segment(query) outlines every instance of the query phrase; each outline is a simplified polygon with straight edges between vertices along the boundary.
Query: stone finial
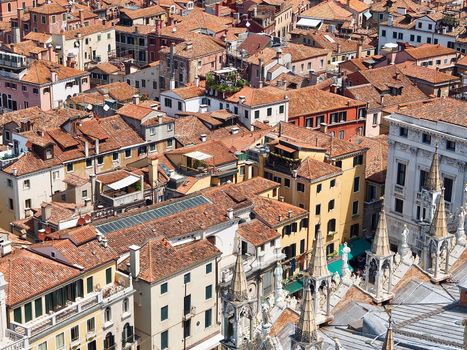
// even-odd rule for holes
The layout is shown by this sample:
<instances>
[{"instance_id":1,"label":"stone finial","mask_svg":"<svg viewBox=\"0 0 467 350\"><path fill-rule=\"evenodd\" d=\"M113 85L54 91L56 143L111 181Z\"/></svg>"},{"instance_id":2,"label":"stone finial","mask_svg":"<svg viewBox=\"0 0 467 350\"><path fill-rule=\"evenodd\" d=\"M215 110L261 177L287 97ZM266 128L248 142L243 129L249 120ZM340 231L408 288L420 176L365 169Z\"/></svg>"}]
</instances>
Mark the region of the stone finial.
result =
<instances>
[{"instance_id":1,"label":"stone finial","mask_svg":"<svg viewBox=\"0 0 467 350\"><path fill-rule=\"evenodd\" d=\"M433 237L444 238L448 236L447 221L444 196L444 188L443 188L440 195L438 200L438 204L436 207L433 219L431 226L430 232Z\"/></svg>"},{"instance_id":2,"label":"stone finial","mask_svg":"<svg viewBox=\"0 0 467 350\"><path fill-rule=\"evenodd\" d=\"M317 279L330 276L331 275L328 269L325 250L324 248L323 239L321 231L317 231L317 235L313 249L312 256L310 260L310 264L309 269L310 277Z\"/></svg>"},{"instance_id":3,"label":"stone finial","mask_svg":"<svg viewBox=\"0 0 467 350\"><path fill-rule=\"evenodd\" d=\"M438 145L435 146L435 151L433 155L433 158L428 177L427 178L425 182L425 188L430 191L437 192L441 191L442 187L442 183L440 175L439 162Z\"/></svg>"},{"instance_id":4,"label":"stone finial","mask_svg":"<svg viewBox=\"0 0 467 350\"><path fill-rule=\"evenodd\" d=\"M371 250L374 255L383 257L391 255L392 253L390 249L388 232L387 229L386 219L384 209L382 209L380 215L378 225L376 230L374 239Z\"/></svg>"}]
</instances>

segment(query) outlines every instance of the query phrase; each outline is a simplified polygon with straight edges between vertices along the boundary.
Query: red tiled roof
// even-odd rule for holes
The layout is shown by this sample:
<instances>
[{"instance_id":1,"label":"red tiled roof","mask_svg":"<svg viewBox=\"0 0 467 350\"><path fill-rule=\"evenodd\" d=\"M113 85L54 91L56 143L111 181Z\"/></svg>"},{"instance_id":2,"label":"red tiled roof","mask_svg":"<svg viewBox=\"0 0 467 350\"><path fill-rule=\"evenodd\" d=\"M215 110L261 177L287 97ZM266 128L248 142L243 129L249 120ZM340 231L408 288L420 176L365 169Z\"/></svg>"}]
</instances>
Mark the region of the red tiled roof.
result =
<instances>
[{"instance_id":1,"label":"red tiled roof","mask_svg":"<svg viewBox=\"0 0 467 350\"><path fill-rule=\"evenodd\" d=\"M252 244L256 247L260 246L277 238L281 236L280 233L270 228L258 220L253 220L239 225L237 233L243 238L247 241Z\"/></svg>"}]
</instances>

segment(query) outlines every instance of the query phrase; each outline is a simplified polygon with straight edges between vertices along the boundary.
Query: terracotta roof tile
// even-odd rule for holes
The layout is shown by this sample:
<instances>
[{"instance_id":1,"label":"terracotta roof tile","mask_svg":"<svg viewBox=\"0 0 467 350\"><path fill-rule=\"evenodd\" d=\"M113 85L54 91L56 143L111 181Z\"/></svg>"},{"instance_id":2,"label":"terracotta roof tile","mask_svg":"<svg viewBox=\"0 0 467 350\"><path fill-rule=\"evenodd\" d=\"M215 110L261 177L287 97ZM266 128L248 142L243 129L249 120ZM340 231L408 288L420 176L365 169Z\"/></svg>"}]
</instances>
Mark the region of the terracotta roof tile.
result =
<instances>
[{"instance_id":1,"label":"terracotta roof tile","mask_svg":"<svg viewBox=\"0 0 467 350\"><path fill-rule=\"evenodd\" d=\"M446 47L439 44L436 45L432 44L422 44L417 47L413 48L409 48L405 49L405 52L415 59L418 60L447 55L454 55L458 52L454 49L451 49Z\"/></svg>"},{"instance_id":2,"label":"terracotta roof tile","mask_svg":"<svg viewBox=\"0 0 467 350\"><path fill-rule=\"evenodd\" d=\"M51 79L52 71L56 71L58 80L68 79L85 75L90 74L73 68L63 66L59 64L48 61L40 60L34 60L28 67L26 72L21 79L21 81L38 84L43 84L50 83Z\"/></svg>"},{"instance_id":3,"label":"terracotta roof tile","mask_svg":"<svg viewBox=\"0 0 467 350\"><path fill-rule=\"evenodd\" d=\"M384 184L386 176L388 153L388 139L387 135L378 135L380 136L372 137L356 136L351 139L352 142L368 149L366 156L365 178L368 180L379 183Z\"/></svg>"},{"instance_id":4,"label":"terracotta roof tile","mask_svg":"<svg viewBox=\"0 0 467 350\"><path fill-rule=\"evenodd\" d=\"M292 62L296 62L310 59L311 58L322 56L326 56L330 50L326 49L317 48L301 44L298 44L290 42L282 48L282 52L286 54L289 53L292 57Z\"/></svg>"},{"instance_id":5,"label":"terracotta roof tile","mask_svg":"<svg viewBox=\"0 0 467 350\"><path fill-rule=\"evenodd\" d=\"M27 250L20 249L0 259L0 270L4 275L5 281L7 282L6 293L6 303L11 307L34 296L45 292L79 275L79 269L65 265Z\"/></svg>"},{"instance_id":6,"label":"terracotta roof tile","mask_svg":"<svg viewBox=\"0 0 467 350\"><path fill-rule=\"evenodd\" d=\"M143 280L149 283L154 283L173 276L215 258L222 254L216 247L206 240L200 240L189 243L173 247L165 238L156 238L148 241L140 250L140 257L141 261L139 279ZM122 270L126 271L126 260L119 265Z\"/></svg>"},{"instance_id":7,"label":"terracotta roof tile","mask_svg":"<svg viewBox=\"0 0 467 350\"><path fill-rule=\"evenodd\" d=\"M336 138L318 131L307 129L290 123L282 122L275 127L276 134L280 128L281 137L279 138L291 143L301 144L301 145L315 149L320 149L326 152L332 157L337 157L364 151L365 149L359 146L344 140L336 139Z\"/></svg>"},{"instance_id":8,"label":"terracotta roof tile","mask_svg":"<svg viewBox=\"0 0 467 350\"><path fill-rule=\"evenodd\" d=\"M164 9L161 6L157 5L147 7L138 9L133 9L125 8L121 10L121 13L126 15L127 16L131 19L135 19L151 17L164 14L166 13Z\"/></svg>"},{"instance_id":9,"label":"terracotta roof tile","mask_svg":"<svg viewBox=\"0 0 467 350\"><path fill-rule=\"evenodd\" d=\"M208 141L201 143L197 145L189 146L177 149L166 153L167 156L170 160L170 155L175 154L184 154L196 151L204 153L212 157L204 161L210 166L216 166L232 162L236 162L237 158L222 142L213 140Z\"/></svg>"},{"instance_id":10,"label":"terracotta roof tile","mask_svg":"<svg viewBox=\"0 0 467 350\"><path fill-rule=\"evenodd\" d=\"M91 180L84 178L83 178L75 174L67 174L64 179L63 182L72 186L79 187L83 186L89 182Z\"/></svg>"},{"instance_id":11,"label":"terracotta roof tile","mask_svg":"<svg viewBox=\"0 0 467 350\"><path fill-rule=\"evenodd\" d=\"M202 87L192 86L188 86L186 87L182 87L171 90L171 92L183 99L189 99L197 97L200 97L205 95L205 89Z\"/></svg>"},{"instance_id":12,"label":"terracotta roof tile","mask_svg":"<svg viewBox=\"0 0 467 350\"><path fill-rule=\"evenodd\" d=\"M258 220L253 220L239 225L237 233L243 238L250 243L257 247L269 242L281 236L278 232L270 228Z\"/></svg>"},{"instance_id":13,"label":"terracotta roof tile","mask_svg":"<svg viewBox=\"0 0 467 350\"><path fill-rule=\"evenodd\" d=\"M238 103L241 96L244 96L245 98L244 104L248 106L256 106L272 104L276 103L285 102L286 96L289 93L281 89L275 87L269 86L259 89L249 87L245 85L241 90L227 98L226 97L226 101L234 103Z\"/></svg>"},{"instance_id":14,"label":"terracotta roof tile","mask_svg":"<svg viewBox=\"0 0 467 350\"><path fill-rule=\"evenodd\" d=\"M440 71L436 69L432 69L415 64L415 62L406 61L407 62L397 65L401 72L407 76L413 78L425 81L426 82L434 84L448 83L449 82L460 81L460 78Z\"/></svg>"},{"instance_id":15,"label":"terracotta roof tile","mask_svg":"<svg viewBox=\"0 0 467 350\"><path fill-rule=\"evenodd\" d=\"M120 71L120 69L116 66L110 63L106 62L105 63L101 63L92 68L91 71L98 70L99 70L107 74L112 74Z\"/></svg>"},{"instance_id":16,"label":"terracotta roof tile","mask_svg":"<svg viewBox=\"0 0 467 350\"><path fill-rule=\"evenodd\" d=\"M319 179L324 177L337 176L342 173L341 169L330 164L320 161L314 159L310 157L308 157L302 161L297 171L297 175L308 180L314 180Z\"/></svg>"},{"instance_id":17,"label":"terracotta roof tile","mask_svg":"<svg viewBox=\"0 0 467 350\"><path fill-rule=\"evenodd\" d=\"M352 17L352 13L348 11L339 5L336 1L332 0L327 0L316 5L306 10L299 15L302 17L312 17L317 19L334 20L348 20L350 21Z\"/></svg>"},{"instance_id":18,"label":"terracotta roof tile","mask_svg":"<svg viewBox=\"0 0 467 350\"><path fill-rule=\"evenodd\" d=\"M309 115L342 108L349 107L366 106L365 102L352 99L336 94L317 89L313 86L296 89L292 89L287 91L289 99L289 118L305 115Z\"/></svg>"},{"instance_id":19,"label":"terracotta roof tile","mask_svg":"<svg viewBox=\"0 0 467 350\"><path fill-rule=\"evenodd\" d=\"M45 14L47 15L52 14L63 13L67 12L66 8L58 4L54 3L50 3L48 4L44 4L40 6L36 7L33 7L29 9L32 12L40 14Z\"/></svg>"},{"instance_id":20,"label":"terracotta roof tile","mask_svg":"<svg viewBox=\"0 0 467 350\"><path fill-rule=\"evenodd\" d=\"M250 198L254 206L253 211L258 219L272 228L282 225L288 222L297 220L308 216L308 211L288 203L273 199L260 196L254 196Z\"/></svg>"},{"instance_id":21,"label":"terracotta roof tile","mask_svg":"<svg viewBox=\"0 0 467 350\"><path fill-rule=\"evenodd\" d=\"M97 91L104 95L108 94L111 98L116 100L120 102L130 101L134 95L138 94L139 90L129 85L125 82L115 82L108 84L104 85L100 85L97 89Z\"/></svg>"}]
</instances>

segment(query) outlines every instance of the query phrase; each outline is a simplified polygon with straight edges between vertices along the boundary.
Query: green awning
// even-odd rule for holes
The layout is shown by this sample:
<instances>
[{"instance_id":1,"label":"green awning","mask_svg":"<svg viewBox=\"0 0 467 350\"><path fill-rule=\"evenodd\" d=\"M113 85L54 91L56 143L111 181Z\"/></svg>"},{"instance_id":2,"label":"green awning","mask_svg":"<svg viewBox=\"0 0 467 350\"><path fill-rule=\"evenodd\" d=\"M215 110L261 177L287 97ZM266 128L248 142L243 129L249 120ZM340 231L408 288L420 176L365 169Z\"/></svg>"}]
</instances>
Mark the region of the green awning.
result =
<instances>
[{"instance_id":1,"label":"green awning","mask_svg":"<svg viewBox=\"0 0 467 350\"><path fill-rule=\"evenodd\" d=\"M284 288L287 291L291 294L292 294L302 289L303 287L303 279L299 279L299 280L294 281L286 285Z\"/></svg>"}]
</instances>

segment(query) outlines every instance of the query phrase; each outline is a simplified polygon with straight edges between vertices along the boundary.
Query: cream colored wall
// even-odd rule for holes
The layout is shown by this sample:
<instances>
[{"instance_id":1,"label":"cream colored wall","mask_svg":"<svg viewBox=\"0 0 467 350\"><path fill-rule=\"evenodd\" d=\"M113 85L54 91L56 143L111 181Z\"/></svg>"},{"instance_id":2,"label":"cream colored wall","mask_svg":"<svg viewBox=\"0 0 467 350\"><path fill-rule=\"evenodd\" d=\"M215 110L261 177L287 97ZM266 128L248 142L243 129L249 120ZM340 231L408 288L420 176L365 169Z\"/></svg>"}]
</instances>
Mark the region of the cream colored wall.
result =
<instances>
[{"instance_id":1,"label":"cream colored wall","mask_svg":"<svg viewBox=\"0 0 467 350\"><path fill-rule=\"evenodd\" d=\"M214 258L190 269L173 276L167 280L161 281L151 285L141 281L137 284L137 289L142 292L144 304L135 299L135 315L138 320L145 320L144 324L139 324L146 329L146 334L143 338L141 350L159 349L161 342L161 333L168 329L169 337L169 350L184 350L183 337L183 328L181 322L183 318L183 303L185 292L184 275L189 272L192 280L186 286L186 295L191 294L191 305L196 308L195 313L191 320L191 336L187 338L186 349L212 334L219 332L217 321L216 264ZM205 313L207 309L212 309L212 325L205 330ZM168 319L161 322L161 308L168 305ZM207 285L212 285L212 298L205 300L205 289ZM168 292L161 295L160 290L161 283L168 282ZM206 267L208 263L212 263L212 272L206 274Z\"/></svg>"},{"instance_id":2,"label":"cream colored wall","mask_svg":"<svg viewBox=\"0 0 467 350\"><path fill-rule=\"evenodd\" d=\"M354 224L359 224L360 233L362 229L363 217L363 206L365 191L365 169L366 155L364 155L364 160L362 165L353 166L353 157L347 158L342 160L342 168L343 172L341 179L342 186L341 187L341 212L340 216L341 220L339 224L340 226L340 231L343 232L343 240L347 242L350 238L350 227ZM358 192L353 192L354 179L357 175L360 179L360 188ZM352 203L355 201L359 201L359 206L358 215L352 215Z\"/></svg>"}]
</instances>

